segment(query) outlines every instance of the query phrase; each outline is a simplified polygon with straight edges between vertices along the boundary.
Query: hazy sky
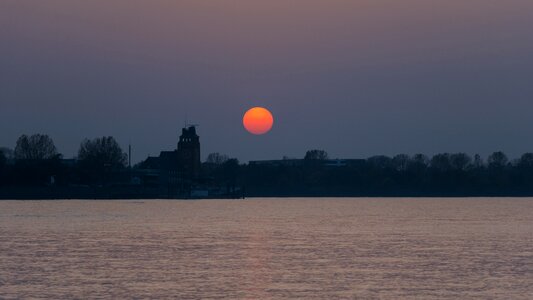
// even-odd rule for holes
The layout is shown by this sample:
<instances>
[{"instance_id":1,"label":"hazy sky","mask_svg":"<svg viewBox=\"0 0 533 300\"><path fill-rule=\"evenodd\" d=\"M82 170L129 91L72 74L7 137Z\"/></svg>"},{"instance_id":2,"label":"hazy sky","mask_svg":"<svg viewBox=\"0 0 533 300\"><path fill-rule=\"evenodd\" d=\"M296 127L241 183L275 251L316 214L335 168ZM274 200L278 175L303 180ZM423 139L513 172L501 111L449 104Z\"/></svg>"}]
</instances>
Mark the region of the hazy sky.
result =
<instances>
[{"instance_id":1,"label":"hazy sky","mask_svg":"<svg viewBox=\"0 0 533 300\"><path fill-rule=\"evenodd\" d=\"M86 1L82 0L42 1L5 0L0 2L0 146L14 147L17 137L24 133L48 133L66 158L75 155L82 139L112 134L125 148L131 140L135 161L176 147L177 137L185 121L198 124L204 159L209 152L225 153L241 160L302 157L309 148L327 149L331 157L359 158L377 154L456 152L487 154L500 149L514 157L533 148L533 0L346 0L315 0L155 1ZM258 105L268 107L276 117L273 130L265 136L252 136L243 129L241 118L247 108Z\"/></svg>"}]
</instances>

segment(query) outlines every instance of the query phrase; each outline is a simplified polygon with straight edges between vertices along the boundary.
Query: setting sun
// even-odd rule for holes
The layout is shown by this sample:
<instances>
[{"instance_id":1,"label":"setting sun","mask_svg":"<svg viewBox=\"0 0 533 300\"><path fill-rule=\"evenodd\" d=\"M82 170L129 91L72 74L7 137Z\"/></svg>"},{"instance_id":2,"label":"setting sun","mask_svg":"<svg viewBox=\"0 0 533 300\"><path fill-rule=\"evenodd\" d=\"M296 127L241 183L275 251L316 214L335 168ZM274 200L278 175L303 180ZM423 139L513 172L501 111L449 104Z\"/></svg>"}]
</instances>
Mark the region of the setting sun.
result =
<instances>
[{"instance_id":1,"label":"setting sun","mask_svg":"<svg viewBox=\"0 0 533 300\"><path fill-rule=\"evenodd\" d=\"M247 111L244 115L243 120L243 124L246 130L251 133L257 135L261 135L266 133L272 129L273 123L273 117L270 111L265 108L261 107L253 107Z\"/></svg>"}]
</instances>

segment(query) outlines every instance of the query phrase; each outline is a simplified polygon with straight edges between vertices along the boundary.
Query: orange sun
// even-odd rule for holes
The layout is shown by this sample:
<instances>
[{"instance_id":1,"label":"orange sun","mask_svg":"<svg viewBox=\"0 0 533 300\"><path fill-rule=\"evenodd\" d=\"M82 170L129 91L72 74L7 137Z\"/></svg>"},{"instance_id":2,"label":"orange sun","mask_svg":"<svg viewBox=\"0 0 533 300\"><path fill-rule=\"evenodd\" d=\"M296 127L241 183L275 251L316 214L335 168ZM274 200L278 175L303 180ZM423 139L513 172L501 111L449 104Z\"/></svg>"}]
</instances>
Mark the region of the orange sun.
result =
<instances>
[{"instance_id":1,"label":"orange sun","mask_svg":"<svg viewBox=\"0 0 533 300\"><path fill-rule=\"evenodd\" d=\"M253 134L257 135L261 135L267 133L272 128L273 124L273 117L270 111L262 107L253 107L247 111L244 115L243 120L243 124L247 131Z\"/></svg>"}]
</instances>

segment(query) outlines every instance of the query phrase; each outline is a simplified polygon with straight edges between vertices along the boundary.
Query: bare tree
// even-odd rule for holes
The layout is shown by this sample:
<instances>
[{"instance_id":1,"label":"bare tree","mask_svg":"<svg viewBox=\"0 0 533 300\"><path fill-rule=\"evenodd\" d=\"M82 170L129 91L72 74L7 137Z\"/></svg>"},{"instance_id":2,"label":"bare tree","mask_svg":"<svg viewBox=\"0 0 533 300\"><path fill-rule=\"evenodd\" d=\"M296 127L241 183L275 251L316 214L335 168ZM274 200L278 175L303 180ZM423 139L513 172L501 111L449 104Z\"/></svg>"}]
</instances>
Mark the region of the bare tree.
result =
<instances>
[{"instance_id":1,"label":"bare tree","mask_svg":"<svg viewBox=\"0 0 533 300\"><path fill-rule=\"evenodd\" d=\"M452 169L452 167L450 159L450 154L448 153L441 153L433 156L430 162L430 166L435 169L441 171L448 171Z\"/></svg>"},{"instance_id":2,"label":"bare tree","mask_svg":"<svg viewBox=\"0 0 533 300\"><path fill-rule=\"evenodd\" d=\"M473 167L477 169L483 168L484 167L484 163L483 160L479 154L475 154L473 162Z\"/></svg>"},{"instance_id":3,"label":"bare tree","mask_svg":"<svg viewBox=\"0 0 533 300\"><path fill-rule=\"evenodd\" d=\"M426 167L429 163L429 159L426 155L418 153L418 154L413 155L412 160L412 162L421 166Z\"/></svg>"},{"instance_id":4,"label":"bare tree","mask_svg":"<svg viewBox=\"0 0 533 300\"><path fill-rule=\"evenodd\" d=\"M530 168L533 167L533 153L524 153L519 160L519 163L518 161L519 166L524 167Z\"/></svg>"},{"instance_id":5,"label":"bare tree","mask_svg":"<svg viewBox=\"0 0 533 300\"><path fill-rule=\"evenodd\" d=\"M499 151L497 152L495 152L488 157L488 163L489 167L494 168L502 168L506 166L508 162L508 158L507 157L503 152Z\"/></svg>"},{"instance_id":6,"label":"bare tree","mask_svg":"<svg viewBox=\"0 0 533 300\"><path fill-rule=\"evenodd\" d=\"M376 169L385 169L390 168L393 166L391 158L387 156L383 155L378 155L367 158L367 163L372 167Z\"/></svg>"},{"instance_id":7,"label":"bare tree","mask_svg":"<svg viewBox=\"0 0 533 300\"><path fill-rule=\"evenodd\" d=\"M399 154L395 156L394 156L392 160L393 165L396 170L401 172L406 171L409 165L410 161L410 159L408 155L404 154Z\"/></svg>"},{"instance_id":8,"label":"bare tree","mask_svg":"<svg viewBox=\"0 0 533 300\"><path fill-rule=\"evenodd\" d=\"M307 160L327 160L328 158L328 154L326 151L322 150L314 149L315 150L310 150L306 152L304 159Z\"/></svg>"},{"instance_id":9,"label":"bare tree","mask_svg":"<svg viewBox=\"0 0 533 300\"><path fill-rule=\"evenodd\" d=\"M0 153L1 151L4 155L6 159L6 160L10 160L15 158L13 149L12 149L5 147L0 147Z\"/></svg>"},{"instance_id":10,"label":"bare tree","mask_svg":"<svg viewBox=\"0 0 533 300\"><path fill-rule=\"evenodd\" d=\"M0 168L1 170L6 163L7 159L3 151L1 149L0 152Z\"/></svg>"},{"instance_id":11,"label":"bare tree","mask_svg":"<svg viewBox=\"0 0 533 300\"><path fill-rule=\"evenodd\" d=\"M127 156L113 137L109 136L108 137L96 138L92 140L85 139L81 144L78 153L78 158L83 167L98 170L107 170L121 168L126 166Z\"/></svg>"},{"instance_id":12,"label":"bare tree","mask_svg":"<svg viewBox=\"0 0 533 300\"><path fill-rule=\"evenodd\" d=\"M14 155L17 160L38 160L51 159L57 157L58 153L53 141L48 135L35 134L28 137L27 135L23 135L18 138L14 152Z\"/></svg>"},{"instance_id":13,"label":"bare tree","mask_svg":"<svg viewBox=\"0 0 533 300\"><path fill-rule=\"evenodd\" d=\"M419 173L425 170L426 170L427 167L429 163L429 159L426 155L422 154L415 154L411 159L408 168L409 170L414 171Z\"/></svg>"},{"instance_id":14,"label":"bare tree","mask_svg":"<svg viewBox=\"0 0 533 300\"><path fill-rule=\"evenodd\" d=\"M211 164L220 165L226 162L229 158L227 155L218 153L219 152L214 152L216 153L210 153L207 158L206 162Z\"/></svg>"},{"instance_id":15,"label":"bare tree","mask_svg":"<svg viewBox=\"0 0 533 300\"><path fill-rule=\"evenodd\" d=\"M471 166L472 160L470 156L465 153L454 153L456 154L451 154L450 159L450 163L453 169L461 171L465 171L467 168Z\"/></svg>"}]
</instances>

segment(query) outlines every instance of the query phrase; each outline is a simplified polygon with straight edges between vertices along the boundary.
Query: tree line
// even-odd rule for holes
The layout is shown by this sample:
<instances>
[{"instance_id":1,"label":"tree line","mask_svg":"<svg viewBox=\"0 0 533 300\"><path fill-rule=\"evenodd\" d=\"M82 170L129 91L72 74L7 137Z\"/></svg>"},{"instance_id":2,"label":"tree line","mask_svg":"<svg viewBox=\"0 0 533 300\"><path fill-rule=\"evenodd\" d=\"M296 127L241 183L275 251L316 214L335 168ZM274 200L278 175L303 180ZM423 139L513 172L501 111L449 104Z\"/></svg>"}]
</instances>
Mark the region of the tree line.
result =
<instances>
[{"instance_id":1,"label":"tree line","mask_svg":"<svg viewBox=\"0 0 533 300\"><path fill-rule=\"evenodd\" d=\"M76 160L71 161L63 159L52 139L47 134L35 134L31 135L22 135L17 139L15 149L0 148L0 185L24 185L37 186L51 184L102 184L112 179L110 177L113 173L126 167L127 156L113 137L107 136L91 139L86 139L81 142Z\"/></svg>"},{"instance_id":2,"label":"tree line","mask_svg":"<svg viewBox=\"0 0 533 300\"><path fill-rule=\"evenodd\" d=\"M327 151L314 149L306 152L302 159L285 159L263 163L241 164L237 159L218 153L210 153L202 164L202 173L198 183L243 188L247 196L439 196L526 195L533 196L533 153L526 153L515 159L510 159L502 151L494 152L485 159L478 155L471 156L465 153L440 153L430 157L423 154L386 156L380 155L364 159L330 160ZM127 156L115 139L111 136L82 140L75 160L63 159L50 136L42 134L20 135L13 150L0 147L0 186L87 185L92 186L121 183L128 184ZM146 164L140 162L132 170L145 168Z\"/></svg>"},{"instance_id":3,"label":"tree line","mask_svg":"<svg viewBox=\"0 0 533 300\"><path fill-rule=\"evenodd\" d=\"M216 154L204 164L206 171L218 180L244 187L248 196L499 196L503 195L514 196L533 196L533 153L525 153L519 159L510 160L505 153L500 151L492 153L485 161L480 155L471 156L465 153L440 153L430 157L423 154L408 155L401 154L390 157L381 155L358 160L340 160L338 164L333 160L328 160L328 153L323 150L309 150L301 160L276 161L264 164L238 164L237 159L227 159L227 156Z\"/></svg>"}]
</instances>

